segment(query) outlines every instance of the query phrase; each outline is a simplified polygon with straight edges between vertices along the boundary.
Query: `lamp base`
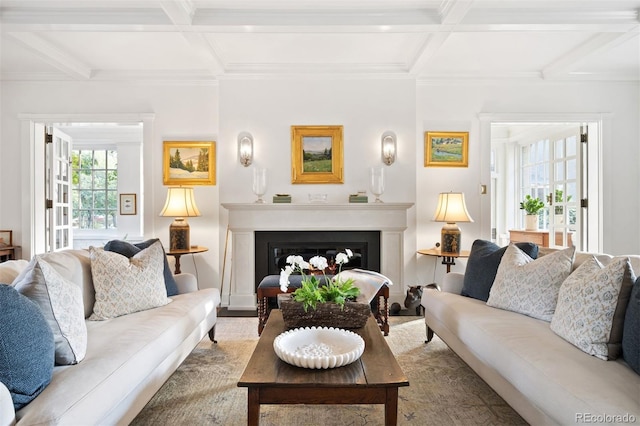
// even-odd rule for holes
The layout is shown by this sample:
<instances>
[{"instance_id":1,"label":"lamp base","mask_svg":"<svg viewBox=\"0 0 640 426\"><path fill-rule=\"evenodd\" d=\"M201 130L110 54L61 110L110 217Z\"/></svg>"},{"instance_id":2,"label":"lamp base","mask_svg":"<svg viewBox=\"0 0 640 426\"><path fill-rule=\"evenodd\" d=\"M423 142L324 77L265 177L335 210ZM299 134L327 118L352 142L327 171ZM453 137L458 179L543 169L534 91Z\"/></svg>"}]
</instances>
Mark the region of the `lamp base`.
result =
<instances>
[{"instance_id":1,"label":"lamp base","mask_svg":"<svg viewBox=\"0 0 640 426\"><path fill-rule=\"evenodd\" d=\"M188 250L190 246L190 232L189 225L185 219L178 217L174 221L170 226L170 250Z\"/></svg>"},{"instance_id":2,"label":"lamp base","mask_svg":"<svg viewBox=\"0 0 640 426\"><path fill-rule=\"evenodd\" d=\"M441 246L440 248L442 253L449 253L459 255L461 248L461 231L456 223L446 223L443 227L441 231Z\"/></svg>"}]
</instances>

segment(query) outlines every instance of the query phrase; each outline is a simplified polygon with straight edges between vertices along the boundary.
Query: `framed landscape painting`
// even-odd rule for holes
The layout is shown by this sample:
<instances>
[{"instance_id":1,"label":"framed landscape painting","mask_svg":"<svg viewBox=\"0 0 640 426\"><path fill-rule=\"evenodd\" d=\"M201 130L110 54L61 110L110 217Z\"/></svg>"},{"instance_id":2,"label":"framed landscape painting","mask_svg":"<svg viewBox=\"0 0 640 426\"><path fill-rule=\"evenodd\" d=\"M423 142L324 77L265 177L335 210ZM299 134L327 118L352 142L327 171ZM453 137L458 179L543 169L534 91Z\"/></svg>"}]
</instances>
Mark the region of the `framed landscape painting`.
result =
<instances>
[{"instance_id":1,"label":"framed landscape painting","mask_svg":"<svg viewBox=\"0 0 640 426\"><path fill-rule=\"evenodd\" d=\"M425 167L468 167L468 132L425 132Z\"/></svg>"},{"instance_id":2,"label":"framed landscape painting","mask_svg":"<svg viewBox=\"0 0 640 426\"><path fill-rule=\"evenodd\" d=\"M215 185L216 181L215 160L215 142L181 141L165 141L163 145L163 185Z\"/></svg>"},{"instance_id":3,"label":"framed landscape painting","mask_svg":"<svg viewBox=\"0 0 640 426\"><path fill-rule=\"evenodd\" d=\"M312 184L343 183L343 126L291 126L292 152L292 184L306 183Z\"/></svg>"}]
</instances>

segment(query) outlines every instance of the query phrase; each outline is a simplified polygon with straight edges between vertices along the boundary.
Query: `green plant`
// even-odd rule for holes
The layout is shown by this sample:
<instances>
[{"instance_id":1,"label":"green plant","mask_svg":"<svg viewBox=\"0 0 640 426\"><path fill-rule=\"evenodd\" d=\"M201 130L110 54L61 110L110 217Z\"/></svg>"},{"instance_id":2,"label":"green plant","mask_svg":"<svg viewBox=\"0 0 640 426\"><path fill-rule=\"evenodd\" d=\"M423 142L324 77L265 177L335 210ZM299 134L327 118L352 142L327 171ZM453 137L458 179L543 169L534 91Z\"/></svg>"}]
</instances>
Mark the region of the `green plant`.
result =
<instances>
[{"instance_id":1,"label":"green plant","mask_svg":"<svg viewBox=\"0 0 640 426\"><path fill-rule=\"evenodd\" d=\"M303 304L305 312L310 308L315 310L318 303L322 303L333 302L340 305L343 310L346 301L353 300L360 294L360 290L353 285L354 279L348 279L343 281L339 279L326 280L325 269L329 266L326 258L319 256L314 256L307 262L300 256L292 255L287 257L287 266L281 270L280 277L280 288L283 292L287 292L289 281L289 276L296 271L303 275L301 282L301 287L295 290L292 294L294 300ZM343 264L347 263L349 259L353 254L350 249L345 249L346 253L337 253L335 261L339 268L338 273L340 272ZM305 271L310 271L312 270L322 271L326 284L321 287L320 282L316 276L311 274L305 276Z\"/></svg>"},{"instance_id":2,"label":"green plant","mask_svg":"<svg viewBox=\"0 0 640 426\"><path fill-rule=\"evenodd\" d=\"M537 215L545 206L543 201L538 198L534 198L527 194L524 200L520 204L520 209L525 210L528 215Z\"/></svg>"},{"instance_id":3,"label":"green plant","mask_svg":"<svg viewBox=\"0 0 640 426\"><path fill-rule=\"evenodd\" d=\"M555 189L554 194L554 202L557 203L561 203L564 201L568 202L572 200L572 195L567 195L566 200L564 198L564 194L563 190L559 189ZM554 208L555 214L563 214L563 206L557 206L557 204Z\"/></svg>"}]
</instances>

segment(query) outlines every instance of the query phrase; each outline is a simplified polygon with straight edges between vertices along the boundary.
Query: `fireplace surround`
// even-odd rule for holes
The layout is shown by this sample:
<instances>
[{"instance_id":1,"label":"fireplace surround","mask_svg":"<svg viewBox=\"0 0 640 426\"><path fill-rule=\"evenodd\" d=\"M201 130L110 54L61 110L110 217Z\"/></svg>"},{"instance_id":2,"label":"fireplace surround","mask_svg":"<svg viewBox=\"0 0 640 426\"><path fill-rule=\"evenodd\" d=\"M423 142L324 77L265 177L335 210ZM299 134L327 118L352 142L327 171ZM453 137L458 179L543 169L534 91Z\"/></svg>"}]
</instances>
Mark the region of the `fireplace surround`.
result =
<instances>
[{"instance_id":1,"label":"fireplace surround","mask_svg":"<svg viewBox=\"0 0 640 426\"><path fill-rule=\"evenodd\" d=\"M255 231L255 286L256 290L263 277L269 275L279 274L286 264L287 255L300 255L308 261L310 257L317 255L327 258L330 262L335 259L336 254L348 248L353 252L353 257L342 268L343 270L355 268L367 269L380 272L380 231L353 231L343 230L309 231L300 230L288 231Z\"/></svg>"},{"instance_id":2,"label":"fireplace surround","mask_svg":"<svg viewBox=\"0 0 640 426\"><path fill-rule=\"evenodd\" d=\"M231 310L248 310L256 308L256 231L374 231L379 233L379 271L396 284L390 290L391 296L403 297L404 253L404 232L407 227L407 211L414 203L363 203L321 204L301 203L283 204L223 203L222 207L228 212L228 224L231 237L231 264L229 292L222 295L222 304L227 306Z\"/></svg>"}]
</instances>

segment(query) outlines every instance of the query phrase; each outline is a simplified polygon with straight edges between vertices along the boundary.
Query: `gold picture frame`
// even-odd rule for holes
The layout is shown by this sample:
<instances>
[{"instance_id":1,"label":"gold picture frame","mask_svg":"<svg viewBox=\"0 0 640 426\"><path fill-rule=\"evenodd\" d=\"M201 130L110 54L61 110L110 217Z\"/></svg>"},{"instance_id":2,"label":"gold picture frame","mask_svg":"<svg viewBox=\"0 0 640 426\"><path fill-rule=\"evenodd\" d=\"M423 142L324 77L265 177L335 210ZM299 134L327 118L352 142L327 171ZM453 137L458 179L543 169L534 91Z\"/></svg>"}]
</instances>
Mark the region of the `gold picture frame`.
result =
<instances>
[{"instance_id":1,"label":"gold picture frame","mask_svg":"<svg viewBox=\"0 0 640 426\"><path fill-rule=\"evenodd\" d=\"M424 167L468 167L468 142L469 132L425 132L425 158Z\"/></svg>"},{"instance_id":2,"label":"gold picture frame","mask_svg":"<svg viewBox=\"0 0 640 426\"><path fill-rule=\"evenodd\" d=\"M292 154L292 184L343 184L343 125L337 125L333 126L291 126Z\"/></svg>"},{"instance_id":3,"label":"gold picture frame","mask_svg":"<svg viewBox=\"0 0 640 426\"><path fill-rule=\"evenodd\" d=\"M216 158L215 145L215 141L165 141L163 144L163 185L215 185L216 181L215 158Z\"/></svg>"}]
</instances>

